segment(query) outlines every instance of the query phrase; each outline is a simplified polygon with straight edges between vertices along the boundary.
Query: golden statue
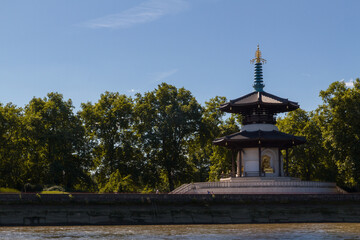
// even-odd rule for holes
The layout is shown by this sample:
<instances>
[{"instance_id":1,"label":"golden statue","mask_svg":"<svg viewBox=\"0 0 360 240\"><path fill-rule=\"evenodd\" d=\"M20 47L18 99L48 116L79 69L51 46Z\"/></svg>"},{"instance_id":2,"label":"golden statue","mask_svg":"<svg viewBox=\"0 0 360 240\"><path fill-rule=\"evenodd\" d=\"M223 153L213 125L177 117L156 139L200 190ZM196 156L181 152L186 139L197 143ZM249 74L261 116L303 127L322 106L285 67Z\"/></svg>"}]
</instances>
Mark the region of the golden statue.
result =
<instances>
[{"instance_id":1,"label":"golden statue","mask_svg":"<svg viewBox=\"0 0 360 240\"><path fill-rule=\"evenodd\" d=\"M270 159L271 159L268 155L264 155L262 159L262 172L267 173L274 173L274 171L270 164Z\"/></svg>"},{"instance_id":2,"label":"golden statue","mask_svg":"<svg viewBox=\"0 0 360 240\"><path fill-rule=\"evenodd\" d=\"M261 57L261 51L259 49L259 43L257 46L257 51L255 53L255 58L249 61L252 63L261 63L265 64L266 62L266 60L262 58Z\"/></svg>"}]
</instances>

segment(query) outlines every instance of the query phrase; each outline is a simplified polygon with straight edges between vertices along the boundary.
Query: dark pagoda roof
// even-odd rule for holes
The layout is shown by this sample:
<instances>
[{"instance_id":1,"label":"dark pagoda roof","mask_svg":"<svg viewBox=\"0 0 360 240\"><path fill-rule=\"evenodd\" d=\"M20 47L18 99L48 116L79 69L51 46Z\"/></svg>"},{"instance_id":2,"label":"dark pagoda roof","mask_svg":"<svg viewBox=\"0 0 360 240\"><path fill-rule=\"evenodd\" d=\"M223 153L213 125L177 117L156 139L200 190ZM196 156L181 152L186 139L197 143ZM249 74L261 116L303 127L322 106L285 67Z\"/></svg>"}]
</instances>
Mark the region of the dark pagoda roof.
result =
<instances>
[{"instance_id":1,"label":"dark pagoda roof","mask_svg":"<svg viewBox=\"0 0 360 240\"><path fill-rule=\"evenodd\" d=\"M260 92L255 91L251 93L236 99L230 101L220 106L220 110L226 112L233 113L248 114L252 109L257 108L265 108L274 113L288 112L295 110L300 107L297 102L290 101L287 99L281 98L277 96L271 94L264 91Z\"/></svg>"},{"instance_id":2,"label":"dark pagoda roof","mask_svg":"<svg viewBox=\"0 0 360 240\"><path fill-rule=\"evenodd\" d=\"M265 131L260 130L256 131L243 131L232 134L224 137L218 138L213 141L213 144L227 147L231 149L259 147L260 145L263 147L275 147L286 148L302 144L306 142L305 137L296 136L278 131L272 130L274 131Z\"/></svg>"}]
</instances>

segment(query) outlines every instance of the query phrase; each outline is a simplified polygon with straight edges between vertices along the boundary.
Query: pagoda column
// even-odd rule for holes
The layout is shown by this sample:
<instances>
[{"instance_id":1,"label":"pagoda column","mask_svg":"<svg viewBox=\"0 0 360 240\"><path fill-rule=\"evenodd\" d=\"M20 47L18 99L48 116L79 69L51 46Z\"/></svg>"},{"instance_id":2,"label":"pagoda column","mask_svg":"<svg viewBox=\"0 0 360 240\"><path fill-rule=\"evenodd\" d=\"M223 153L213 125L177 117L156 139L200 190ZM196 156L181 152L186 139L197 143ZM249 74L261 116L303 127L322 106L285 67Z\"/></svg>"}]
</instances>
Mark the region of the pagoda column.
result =
<instances>
[{"instance_id":1,"label":"pagoda column","mask_svg":"<svg viewBox=\"0 0 360 240\"><path fill-rule=\"evenodd\" d=\"M232 150L232 166L231 173L231 177L235 177L235 167L234 154L236 152Z\"/></svg>"},{"instance_id":2,"label":"pagoda column","mask_svg":"<svg viewBox=\"0 0 360 240\"><path fill-rule=\"evenodd\" d=\"M261 145L259 145L258 150L258 154L259 168L259 177L261 177Z\"/></svg>"},{"instance_id":3,"label":"pagoda column","mask_svg":"<svg viewBox=\"0 0 360 240\"><path fill-rule=\"evenodd\" d=\"M237 151L237 172L236 176L239 177L243 176L242 175L241 168L242 170L242 165L241 152L242 150L241 149Z\"/></svg>"},{"instance_id":4,"label":"pagoda column","mask_svg":"<svg viewBox=\"0 0 360 240\"><path fill-rule=\"evenodd\" d=\"M278 148L278 176L281 177L281 150L282 149Z\"/></svg>"},{"instance_id":5,"label":"pagoda column","mask_svg":"<svg viewBox=\"0 0 360 240\"><path fill-rule=\"evenodd\" d=\"M289 163L288 152L288 148L286 148L286 176L289 176Z\"/></svg>"}]
</instances>

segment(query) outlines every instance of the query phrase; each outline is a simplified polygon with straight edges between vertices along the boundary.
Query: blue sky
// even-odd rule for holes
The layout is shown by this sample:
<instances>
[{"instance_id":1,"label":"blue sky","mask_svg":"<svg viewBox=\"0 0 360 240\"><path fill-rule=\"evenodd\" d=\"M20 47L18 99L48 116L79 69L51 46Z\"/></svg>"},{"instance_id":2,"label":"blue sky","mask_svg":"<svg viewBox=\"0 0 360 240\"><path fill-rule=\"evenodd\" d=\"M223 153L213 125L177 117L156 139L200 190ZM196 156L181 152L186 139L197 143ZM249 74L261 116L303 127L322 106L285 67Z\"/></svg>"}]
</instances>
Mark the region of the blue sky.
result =
<instances>
[{"instance_id":1,"label":"blue sky","mask_svg":"<svg viewBox=\"0 0 360 240\"><path fill-rule=\"evenodd\" d=\"M233 99L253 91L253 67L250 63L258 43L267 62L264 66L265 91L297 102L306 110L314 110L321 101L318 95L320 90L325 90L331 82L342 80L349 83L360 76L360 20L359 15L360 1L303 0L299 1L262 0L252 1L227 0L65 0L3 0L0 4L0 102L5 103L11 102L22 107L34 97L44 97L51 91L62 93L66 99L71 98L77 110L86 101L96 102L102 92L111 91L129 95L151 91L162 82L189 89L201 104L218 95Z\"/></svg>"}]
</instances>

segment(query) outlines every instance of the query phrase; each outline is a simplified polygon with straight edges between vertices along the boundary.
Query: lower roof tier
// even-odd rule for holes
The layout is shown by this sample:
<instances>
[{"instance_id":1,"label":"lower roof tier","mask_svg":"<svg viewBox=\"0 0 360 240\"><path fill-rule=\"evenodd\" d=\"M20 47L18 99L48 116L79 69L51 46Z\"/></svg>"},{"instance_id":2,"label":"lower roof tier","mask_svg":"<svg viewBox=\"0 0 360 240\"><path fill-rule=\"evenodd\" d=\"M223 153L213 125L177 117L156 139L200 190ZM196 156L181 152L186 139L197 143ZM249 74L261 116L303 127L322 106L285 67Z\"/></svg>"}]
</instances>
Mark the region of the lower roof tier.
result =
<instances>
[{"instance_id":1,"label":"lower roof tier","mask_svg":"<svg viewBox=\"0 0 360 240\"><path fill-rule=\"evenodd\" d=\"M302 144L304 144L306 141L305 137L290 135L292 134L287 134L282 132L273 130L274 131L265 131L260 130L256 131L243 131L235 133L230 135L215 139L213 142L213 144L226 147L232 149L237 149L253 147L272 147L287 148Z\"/></svg>"}]
</instances>

